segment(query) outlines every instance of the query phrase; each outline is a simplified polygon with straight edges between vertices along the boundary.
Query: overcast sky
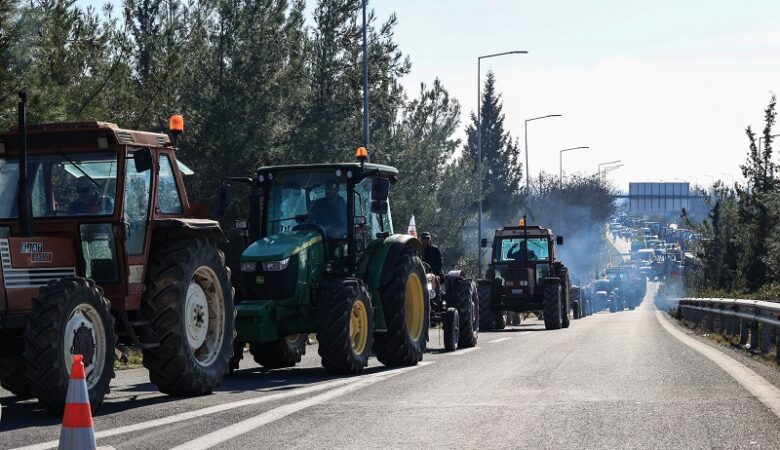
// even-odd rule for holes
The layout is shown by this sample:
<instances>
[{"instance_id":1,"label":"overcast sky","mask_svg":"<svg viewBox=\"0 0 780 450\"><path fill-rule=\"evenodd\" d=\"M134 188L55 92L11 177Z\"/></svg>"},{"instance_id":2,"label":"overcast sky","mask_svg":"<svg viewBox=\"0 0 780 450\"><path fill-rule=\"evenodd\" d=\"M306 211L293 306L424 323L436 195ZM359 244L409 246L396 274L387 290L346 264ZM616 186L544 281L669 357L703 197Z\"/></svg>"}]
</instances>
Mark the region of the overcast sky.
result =
<instances>
[{"instance_id":1,"label":"overcast sky","mask_svg":"<svg viewBox=\"0 0 780 450\"><path fill-rule=\"evenodd\" d=\"M503 99L507 128L523 143L525 118L561 113L563 117L530 122L528 137L531 174L535 177L540 169L558 174L558 149L590 145L589 149L564 154L564 171L596 172L597 163L621 159L625 165L608 176L623 190L629 181L688 181L709 184L715 178L740 180L739 165L744 160L748 143L743 130L751 123L759 132L763 127L763 111L772 93L780 90L780 0L733 1L717 0L596 1L444 0L376 0L369 3L382 21L393 12L399 17L395 40L412 61L412 73L402 81L411 94L418 92L421 81L430 84L437 76L462 105L464 125L476 105L477 56L511 50L527 50L529 55L513 55L483 61L483 75L489 69L494 70ZM81 0L82 4L102 5L101 0Z\"/></svg>"}]
</instances>

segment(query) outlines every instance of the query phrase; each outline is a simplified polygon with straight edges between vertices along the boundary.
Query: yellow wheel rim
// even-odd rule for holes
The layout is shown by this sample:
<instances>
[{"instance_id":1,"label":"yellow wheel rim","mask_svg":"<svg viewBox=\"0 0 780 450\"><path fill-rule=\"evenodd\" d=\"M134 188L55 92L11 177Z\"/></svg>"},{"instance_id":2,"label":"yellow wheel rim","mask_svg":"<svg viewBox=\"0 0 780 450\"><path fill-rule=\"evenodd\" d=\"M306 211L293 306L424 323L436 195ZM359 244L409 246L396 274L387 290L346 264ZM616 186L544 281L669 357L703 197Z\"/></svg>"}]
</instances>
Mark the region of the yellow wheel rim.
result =
<instances>
[{"instance_id":1,"label":"yellow wheel rim","mask_svg":"<svg viewBox=\"0 0 780 450\"><path fill-rule=\"evenodd\" d=\"M349 328L349 335L352 348L356 354L361 354L365 350L368 336L368 315L364 303L360 301L356 301L352 306L351 310Z\"/></svg>"},{"instance_id":2,"label":"yellow wheel rim","mask_svg":"<svg viewBox=\"0 0 780 450\"><path fill-rule=\"evenodd\" d=\"M405 320L408 333L412 340L416 340L420 339L424 328L425 298L420 278L416 273L412 273L407 280L405 288Z\"/></svg>"}]
</instances>

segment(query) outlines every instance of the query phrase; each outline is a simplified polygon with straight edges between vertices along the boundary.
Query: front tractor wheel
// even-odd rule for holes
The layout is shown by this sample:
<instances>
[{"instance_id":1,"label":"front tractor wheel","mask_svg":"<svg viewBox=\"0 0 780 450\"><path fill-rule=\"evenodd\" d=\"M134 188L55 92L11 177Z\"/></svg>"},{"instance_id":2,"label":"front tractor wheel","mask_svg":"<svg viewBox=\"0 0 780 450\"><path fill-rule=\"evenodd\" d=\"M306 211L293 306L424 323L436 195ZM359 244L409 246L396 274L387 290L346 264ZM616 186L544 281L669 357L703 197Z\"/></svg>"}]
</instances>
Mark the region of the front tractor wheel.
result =
<instances>
[{"instance_id":1,"label":"front tractor wheel","mask_svg":"<svg viewBox=\"0 0 780 450\"><path fill-rule=\"evenodd\" d=\"M360 374L368 364L373 336L373 311L368 290L362 280L349 278L329 281L324 287L321 298L317 339L319 344L318 349L323 367L330 372L337 374ZM305 344L307 335L303 335Z\"/></svg>"},{"instance_id":2,"label":"front tractor wheel","mask_svg":"<svg viewBox=\"0 0 780 450\"><path fill-rule=\"evenodd\" d=\"M115 342L114 319L110 313L110 302L103 297L103 291L91 280L78 277L69 277L52 282L41 288L38 295L33 301L33 306L24 335L25 341L24 357L30 392L47 412L57 415L63 411L65 403L74 353L83 356L89 401L93 408L100 405L109 389L110 380L114 375L113 367Z\"/></svg>"},{"instance_id":3,"label":"front tractor wheel","mask_svg":"<svg viewBox=\"0 0 780 450\"><path fill-rule=\"evenodd\" d=\"M459 316L459 325L458 348L464 348L474 347L477 343L479 324L479 300L472 280L458 278L451 283L451 293L449 296L453 305L457 308Z\"/></svg>"},{"instance_id":4,"label":"front tractor wheel","mask_svg":"<svg viewBox=\"0 0 780 450\"><path fill-rule=\"evenodd\" d=\"M495 317L491 309L492 295L492 282L484 280L479 280L477 287L478 299L479 309L478 307L479 315L479 329L483 331L490 331L495 329Z\"/></svg>"},{"instance_id":5,"label":"front tractor wheel","mask_svg":"<svg viewBox=\"0 0 780 450\"><path fill-rule=\"evenodd\" d=\"M544 307L543 314L545 326L545 329L550 330L562 328L563 323L561 302L562 292L560 280L555 279L550 279L545 282L544 288L543 307Z\"/></svg>"},{"instance_id":6,"label":"front tractor wheel","mask_svg":"<svg viewBox=\"0 0 780 450\"><path fill-rule=\"evenodd\" d=\"M267 369L273 369L291 367L300 362L302 357L305 353L307 338L307 334L292 334L276 341L264 343L250 343L250 352L254 358L255 362Z\"/></svg>"},{"instance_id":7,"label":"front tractor wheel","mask_svg":"<svg viewBox=\"0 0 780 450\"><path fill-rule=\"evenodd\" d=\"M386 333L378 333L375 346L377 357L383 364L391 366L415 365L421 360L426 347L426 340L428 332L430 309L427 289L425 287L425 272L421 261L412 249L406 248L401 254L391 280L380 292L387 328Z\"/></svg>"},{"instance_id":8,"label":"front tractor wheel","mask_svg":"<svg viewBox=\"0 0 780 450\"><path fill-rule=\"evenodd\" d=\"M457 346L459 331L459 314L457 309L453 308L448 308L445 313L443 324L444 343L445 351L454 351Z\"/></svg>"},{"instance_id":9,"label":"front tractor wheel","mask_svg":"<svg viewBox=\"0 0 780 450\"><path fill-rule=\"evenodd\" d=\"M150 321L152 330L159 341L159 347L143 350L143 364L149 371L150 379L162 392L172 395L201 395L211 393L221 382L228 369L233 350L234 326L234 313L233 298L226 267L215 245L206 239L188 238L158 245L151 257L146 279L147 291L142 304L142 314Z\"/></svg>"}]
</instances>

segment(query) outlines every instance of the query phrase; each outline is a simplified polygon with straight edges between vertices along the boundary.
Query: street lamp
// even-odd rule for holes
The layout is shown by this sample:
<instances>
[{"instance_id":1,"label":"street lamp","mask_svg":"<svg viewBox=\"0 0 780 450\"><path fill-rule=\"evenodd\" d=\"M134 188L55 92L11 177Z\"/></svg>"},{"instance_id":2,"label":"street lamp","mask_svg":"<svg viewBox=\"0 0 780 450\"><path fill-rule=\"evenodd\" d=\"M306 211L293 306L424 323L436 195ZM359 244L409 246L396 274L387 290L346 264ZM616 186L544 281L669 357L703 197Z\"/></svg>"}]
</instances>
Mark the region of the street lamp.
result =
<instances>
[{"instance_id":1,"label":"street lamp","mask_svg":"<svg viewBox=\"0 0 780 450\"><path fill-rule=\"evenodd\" d=\"M562 230L563 216L563 198L562 161L562 156L564 152L567 152L582 149L588 149L588 146L581 146L564 149L559 151L559 195L560 211L560 215L559 230Z\"/></svg>"},{"instance_id":2,"label":"street lamp","mask_svg":"<svg viewBox=\"0 0 780 450\"><path fill-rule=\"evenodd\" d=\"M362 28L363 46L362 50L363 68L363 123L364 145L368 150L369 146L369 115L368 68L367 28L366 11L366 6L367 0L363 0L362 5L362 17L363 21ZM366 158L366 162L370 162L370 153L367 153Z\"/></svg>"},{"instance_id":3,"label":"street lamp","mask_svg":"<svg viewBox=\"0 0 780 450\"><path fill-rule=\"evenodd\" d=\"M598 164L598 169L597 174L599 178L600 181L602 177L602 166L606 166L616 164L618 164L622 162L622 160L614 160L616 161L604 162Z\"/></svg>"},{"instance_id":4,"label":"street lamp","mask_svg":"<svg viewBox=\"0 0 780 450\"><path fill-rule=\"evenodd\" d=\"M526 172L526 183L527 193L530 193L530 175L529 164L528 141L528 122L547 118L556 117L561 117L561 114L552 114L533 118L525 120L525 160L526 164L525 168Z\"/></svg>"},{"instance_id":5,"label":"street lamp","mask_svg":"<svg viewBox=\"0 0 780 450\"><path fill-rule=\"evenodd\" d=\"M606 179L607 174L624 166L624 164L617 164L619 165L610 166L606 167L603 169L604 179Z\"/></svg>"},{"instance_id":6,"label":"street lamp","mask_svg":"<svg viewBox=\"0 0 780 450\"><path fill-rule=\"evenodd\" d=\"M482 237L482 202L483 178L481 173L482 163L481 140L481 76L481 60L496 57L514 54L527 54L527 51L516 50L500 53L478 56L478 80L477 78L478 90L477 119L477 172L479 177L478 190L478 238L477 242L478 254L478 266L479 276L482 276L482 249L481 245Z\"/></svg>"}]
</instances>

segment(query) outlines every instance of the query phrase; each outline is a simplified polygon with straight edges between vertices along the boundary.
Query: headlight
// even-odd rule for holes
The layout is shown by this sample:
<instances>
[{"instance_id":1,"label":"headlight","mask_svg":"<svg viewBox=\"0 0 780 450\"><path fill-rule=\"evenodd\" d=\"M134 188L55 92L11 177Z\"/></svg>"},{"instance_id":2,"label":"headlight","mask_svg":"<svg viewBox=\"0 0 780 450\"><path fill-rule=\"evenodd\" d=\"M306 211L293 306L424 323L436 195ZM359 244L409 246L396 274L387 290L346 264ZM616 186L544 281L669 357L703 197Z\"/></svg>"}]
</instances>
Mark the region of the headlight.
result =
<instances>
[{"instance_id":1,"label":"headlight","mask_svg":"<svg viewBox=\"0 0 780 450\"><path fill-rule=\"evenodd\" d=\"M262 263L263 270L267 272L275 272L284 270L288 265L290 261L289 257L285 259L280 261L268 261Z\"/></svg>"},{"instance_id":2,"label":"headlight","mask_svg":"<svg viewBox=\"0 0 780 450\"><path fill-rule=\"evenodd\" d=\"M240 267L241 272L255 272L256 270L256 262L241 262Z\"/></svg>"}]
</instances>

